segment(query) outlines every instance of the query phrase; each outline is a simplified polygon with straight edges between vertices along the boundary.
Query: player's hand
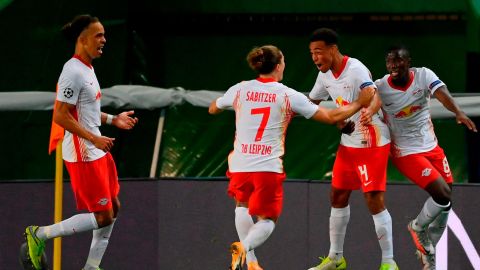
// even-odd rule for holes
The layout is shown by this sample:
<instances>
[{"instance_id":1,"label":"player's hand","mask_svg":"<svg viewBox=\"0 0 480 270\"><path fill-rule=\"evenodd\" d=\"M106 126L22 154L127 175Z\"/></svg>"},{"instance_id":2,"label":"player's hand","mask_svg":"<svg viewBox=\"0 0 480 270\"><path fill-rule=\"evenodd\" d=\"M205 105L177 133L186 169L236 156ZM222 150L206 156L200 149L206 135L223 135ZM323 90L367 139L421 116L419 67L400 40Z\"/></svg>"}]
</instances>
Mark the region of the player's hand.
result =
<instances>
[{"instance_id":1,"label":"player's hand","mask_svg":"<svg viewBox=\"0 0 480 270\"><path fill-rule=\"evenodd\" d=\"M111 138L103 136L94 136L92 140L91 141L95 146L97 148L105 152L109 152L113 146L114 145L113 140L114 142L115 138Z\"/></svg>"},{"instance_id":2,"label":"player's hand","mask_svg":"<svg viewBox=\"0 0 480 270\"><path fill-rule=\"evenodd\" d=\"M116 115L112 121L112 125L114 125L119 128L128 130L133 128L138 122L138 118L136 117L131 117L134 113L133 109L132 111L128 111L120 113L121 114Z\"/></svg>"},{"instance_id":3,"label":"player's hand","mask_svg":"<svg viewBox=\"0 0 480 270\"><path fill-rule=\"evenodd\" d=\"M357 100L363 107L366 107L371 104L370 103L374 96L376 92L376 89L372 87L368 87L361 90Z\"/></svg>"},{"instance_id":4,"label":"player's hand","mask_svg":"<svg viewBox=\"0 0 480 270\"><path fill-rule=\"evenodd\" d=\"M343 133L349 135L355 130L355 123L352 121L351 120L347 121L342 120L342 121L337 122L336 127Z\"/></svg>"},{"instance_id":5,"label":"player's hand","mask_svg":"<svg viewBox=\"0 0 480 270\"><path fill-rule=\"evenodd\" d=\"M461 112L456 115L456 120L457 124L463 124L470 130L474 132L477 132L477 129L475 123L463 112Z\"/></svg>"},{"instance_id":6,"label":"player's hand","mask_svg":"<svg viewBox=\"0 0 480 270\"><path fill-rule=\"evenodd\" d=\"M359 122L363 125L370 125L372 123L372 119L373 113L369 108L362 108L360 112L360 117Z\"/></svg>"}]
</instances>

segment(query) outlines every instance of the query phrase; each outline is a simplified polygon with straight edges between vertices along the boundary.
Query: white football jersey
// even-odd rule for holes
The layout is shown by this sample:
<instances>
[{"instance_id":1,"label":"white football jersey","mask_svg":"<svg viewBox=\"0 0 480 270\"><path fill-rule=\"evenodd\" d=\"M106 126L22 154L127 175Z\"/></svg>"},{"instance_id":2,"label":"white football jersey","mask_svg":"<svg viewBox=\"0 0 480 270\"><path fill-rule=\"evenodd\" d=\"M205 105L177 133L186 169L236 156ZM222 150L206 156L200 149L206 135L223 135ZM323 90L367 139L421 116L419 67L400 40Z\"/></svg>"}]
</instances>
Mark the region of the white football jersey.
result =
<instances>
[{"instance_id":1,"label":"white football jersey","mask_svg":"<svg viewBox=\"0 0 480 270\"><path fill-rule=\"evenodd\" d=\"M259 78L259 79L241 82L229 88L225 94L216 101L217 108L223 109L233 107L236 117L236 131L233 150L228 157L229 171L234 172L283 172L283 161L285 138L288 125L296 112L306 118L312 117L319 107L314 104L304 95L278 82Z\"/></svg>"},{"instance_id":2,"label":"white football jersey","mask_svg":"<svg viewBox=\"0 0 480 270\"><path fill-rule=\"evenodd\" d=\"M100 101L101 95L100 87L92 66L82 62L79 58L74 57L65 63L58 82L57 100L63 102L75 105L75 109L71 113L83 128L96 135L101 135L99 128L101 124L101 105ZM91 142L80 137L65 130L65 134L62 145L63 159L69 162L86 161L92 161L103 157L106 153L94 146Z\"/></svg>"},{"instance_id":3,"label":"white football jersey","mask_svg":"<svg viewBox=\"0 0 480 270\"><path fill-rule=\"evenodd\" d=\"M430 106L430 96L440 87L446 85L429 69L424 67L420 68L410 68L410 73L411 77L406 87L401 88L392 84L389 73L375 82L379 91L383 102L382 109L385 115L385 119L390 129L392 138L393 148L392 154L398 157L416 153L426 152L431 150L437 146L437 142L429 110Z\"/></svg>"},{"instance_id":4,"label":"white football jersey","mask_svg":"<svg viewBox=\"0 0 480 270\"><path fill-rule=\"evenodd\" d=\"M357 59L346 56L344 56L341 71L337 74L333 74L331 70L325 73L319 71L315 84L309 95L310 99L315 100L326 100L330 97L335 103L337 107L347 105L357 99L359 94L362 89L368 86L375 86L372 80L369 70ZM355 129L351 135L342 134L340 144L349 147L364 148L387 145L390 141L390 137L387 125L380 119L378 114L373 115L371 125L365 126L359 123L360 113L359 111L348 119L355 122Z\"/></svg>"}]
</instances>

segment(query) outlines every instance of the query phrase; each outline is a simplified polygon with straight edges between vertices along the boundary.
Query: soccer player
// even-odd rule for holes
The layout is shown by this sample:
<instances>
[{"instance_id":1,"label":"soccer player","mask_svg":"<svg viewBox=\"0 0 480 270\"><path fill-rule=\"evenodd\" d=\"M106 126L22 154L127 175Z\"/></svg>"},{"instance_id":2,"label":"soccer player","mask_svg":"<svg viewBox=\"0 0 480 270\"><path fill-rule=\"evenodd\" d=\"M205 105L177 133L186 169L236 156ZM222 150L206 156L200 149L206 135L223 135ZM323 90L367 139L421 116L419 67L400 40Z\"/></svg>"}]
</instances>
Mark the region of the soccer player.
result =
<instances>
[{"instance_id":1,"label":"soccer player","mask_svg":"<svg viewBox=\"0 0 480 270\"><path fill-rule=\"evenodd\" d=\"M390 138L387 126L382 122L377 113L382 103L377 94L368 107L363 109L351 117L347 123L340 123L348 129L350 134L342 134L333 169L331 192L331 211L329 223L330 247L328 257L324 258L319 265L308 270L345 269L347 264L343 254L343 248L346 231L350 216L349 198L353 190L362 188L369 211L372 215L382 254L380 270L398 269L393 257L392 222L390 215L384 204L384 194L386 187L386 171L388 160ZM338 34L330 28L321 28L316 30L311 34L309 47L312 59L319 71L315 85L309 94L309 98L316 104L331 97L338 107L346 106L354 100L360 92L366 89L375 89L369 70L357 59L340 54L338 43Z\"/></svg>"},{"instance_id":2,"label":"soccer player","mask_svg":"<svg viewBox=\"0 0 480 270\"><path fill-rule=\"evenodd\" d=\"M375 82L383 102L382 109L392 137L392 161L399 171L413 182L426 191L430 195L417 217L407 225L417 249L417 253L421 259L425 269L435 269L435 247L446 227L449 211L451 207L451 191L453 180L449 165L443 150L438 144L431 119L429 108L430 97L433 95L446 108L454 113L458 124L464 124L470 130L477 132L476 126L459 107L451 96L445 84L437 76L434 72L427 68L410 67L411 61L410 54L407 48L403 46L394 46L389 49L386 55L386 67L389 73Z\"/></svg>"},{"instance_id":3,"label":"soccer player","mask_svg":"<svg viewBox=\"0 0 480 270\"><path fill-rule=\"evenodd\" d=\"M106 42L104 28L98 18L87 15L79 15L61 29L63 34L75 44L75 52L72 58L65 63L58 82L58 90L53 118L55 122L66 130L62 148L64 161L70 176L72 188L75 197L78 210L88 210L88 213L77 214L58 223L47 226L30 226L26 228L26 237L30 259L35 269L41 269L41 260L46 240L87 231L93 231L93 237L87 261L83 269L88 270L97 270L108 244L111 233L120 207L120 203L118 198L119 188L117 173L114 161L109 151L114 146L114 138L102 136L99 130L100 124L110 124L122 129L131 129L138 121L137 117L132 117L133 111L123 112L115 116L101 112L101 94L100 87L92 66L92 61L102 55L104 46Z\"/></svg>"},{"instance_id":4,"label":"soccer player","mask_svg":"<svg viewBox=\"0 0 480 270\"><path fill-rule=\"evenodd\" d=\"M267 45L254 48L247 55L248 65L259 75L256 79L242 82L230 87L223 96L213 101L209 108L209 114L216 114L227 108L233 108L236 116L236 133L233 150L228 157L229 168L226 175L230 178L228 193L236 201L235 216L235 223L240 242L234 242L231 246L232 257L231 270L241 269L246 257L249 270L261 270L253 250L265 242L274 230L275 224L282 211L283 191L282 184L286 176L283 167L284 144L286 132L291 119L296 114L318 121L333 124L352 115L370 102L375 93L374 89L367 89L360 94L357 100L352 100L350 105L332 110L320 107L310 102L306 96L280 83L285 67L285 61L282 52L276 47L272 45ZM257 216L257 223L253 222L252 216Z\"/></svg>"}]
</instances>

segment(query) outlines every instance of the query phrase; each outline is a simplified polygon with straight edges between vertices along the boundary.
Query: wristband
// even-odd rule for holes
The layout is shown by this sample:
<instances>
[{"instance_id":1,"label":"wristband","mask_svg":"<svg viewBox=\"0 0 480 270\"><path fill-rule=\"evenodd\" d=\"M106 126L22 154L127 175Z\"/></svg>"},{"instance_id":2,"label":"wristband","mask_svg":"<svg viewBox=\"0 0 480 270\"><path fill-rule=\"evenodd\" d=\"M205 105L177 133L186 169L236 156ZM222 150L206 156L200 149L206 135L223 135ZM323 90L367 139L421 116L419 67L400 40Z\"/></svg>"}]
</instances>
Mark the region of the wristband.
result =
<instances>
[{"instance_id":1,"label":"wristband","mask_svg":"<svg viewBox=\"0 0 480 270\"><path fill-rule=\"evenodd\" d=\"M107 114L106 123L106 124L111 125L113 120L114 116L110 114Z\"/></svg>"}]
</instances>

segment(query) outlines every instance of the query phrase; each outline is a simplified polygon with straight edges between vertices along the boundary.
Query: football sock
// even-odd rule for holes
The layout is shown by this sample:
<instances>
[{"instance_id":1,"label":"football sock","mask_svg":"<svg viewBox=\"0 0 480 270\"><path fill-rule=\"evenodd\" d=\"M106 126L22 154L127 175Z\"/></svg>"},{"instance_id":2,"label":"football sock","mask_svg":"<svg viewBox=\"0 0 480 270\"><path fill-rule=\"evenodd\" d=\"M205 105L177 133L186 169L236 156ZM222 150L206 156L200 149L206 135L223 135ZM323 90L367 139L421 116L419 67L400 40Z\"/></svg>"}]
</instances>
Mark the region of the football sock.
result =
<instances>
[{"instance_id":1,"label":"football sock","mask_svg":"<svg viewBox=\"0 0 480 270\"><path fill-rule=\"evenodd\" d=\"M254 224L253 220L251 216L248 212L248 208L244 207L236 207L235 210L235 224L238 236L239 236L240 241L243 241L247 235L249 230ZM248 251L246 257L247 263L253 261L257 261L257 259L255 255L253 248L252 250Z\"/></svg>"},{"instance_id":2,"label":"football sock","mask_svg":"<svg viewBox=\"0 0 480 270\"><path fill-rule=\"evenodd\" d=\"M346 233L347 226L350 218L350 209L349 205L343 208L331 208L331 212L329 225L330 245L329 256L331 259L338 260L342 258L343 254L343 249L344 241Z\"/></svg>"},{"instance_id":3,"label":"football sock","mask_svg":"<svg viewBox=\"0 0 480 270\"><path fill-rule=\"evenodd\" d=\"M108 245L109 239L113 229L114 224L116 220L114 218L112 224L108 225L108 226L93 230L93 235L90 249L87 261L84 267L84 270L96 270L98 269L104 254Z\"/></svg>"},{"instance_id":4,"label":"football sock","mask_svg":"<svg viewBox=\"0 0 480 270\"><path fill-rule=\"evenodd\" d=\"M263 219L265 220L260 220L251 227L247 235L243 241L241 241L243 246L247 252L259 246L265 242L271 234L275 228L275 224L272 220L268 219Z\"/></svg>"},{"instance_id":5,"label":"football sock","mask_svg":"<svg viewBox=\"0 0 480 270\"><path fill-rule=\"evenodd\" d=\"M376 234L377 234L377 238L382 251L382 263L394 263L393 256L393 248L392 225L392 220L390 215L387 209L379 213L372 216L374 221Z\"/></svg>"},{"instance_id":6,"label":"football sock","mask_svg":"<svg viewBox=\"0 0 480 270\"><path fill-rule=\"evenodd\" d=\"M93 213L85 213L83 214L78 214L71 217L58 223L52 225L40 227L37 232L37 237L43 240L54 238L62 236L66 236L87 231L93 230L98 228L97 222Z\"/></svg>"},{"instance_id":7,"label":"football sock","mask_svg":"<svg viewBox=\"0 0 480 270\"><path fill-rule=\"evenodd\" d=\"M438 242L443 234L447 225L448 220L448 216L450 211L449 210L447 211L442 211L429 226L428 232L432 243L434 247L435 247Z\"/></svg>"},{"instance_id":8,"label":"football sock","mask_svg":"<svg viewBox=\"0 0 480 270\"><path fill-rule=\"evenodd\" d=\"M426 229L426 228L442 211L450 207L450 202L446 205L441 205L435 202L432 197L429 197L426 201L421 211L417 217L414 221L412 226L414 230L420 231Z\"/></svg>"}]
</instances>

